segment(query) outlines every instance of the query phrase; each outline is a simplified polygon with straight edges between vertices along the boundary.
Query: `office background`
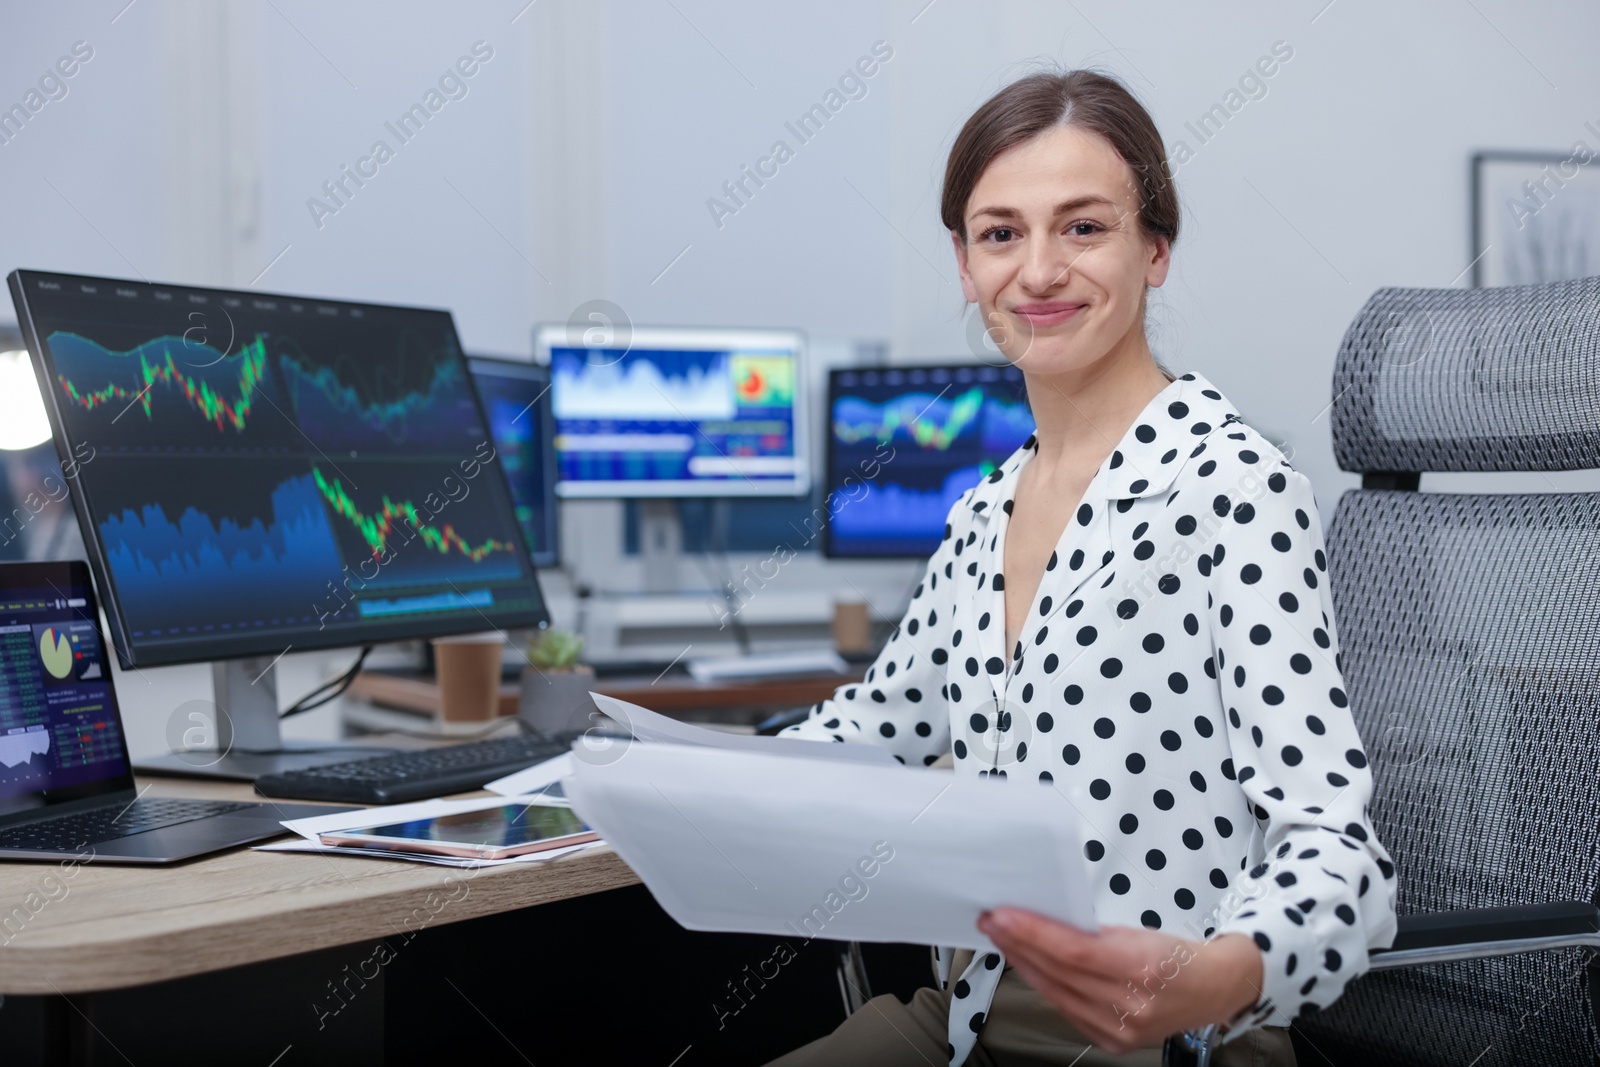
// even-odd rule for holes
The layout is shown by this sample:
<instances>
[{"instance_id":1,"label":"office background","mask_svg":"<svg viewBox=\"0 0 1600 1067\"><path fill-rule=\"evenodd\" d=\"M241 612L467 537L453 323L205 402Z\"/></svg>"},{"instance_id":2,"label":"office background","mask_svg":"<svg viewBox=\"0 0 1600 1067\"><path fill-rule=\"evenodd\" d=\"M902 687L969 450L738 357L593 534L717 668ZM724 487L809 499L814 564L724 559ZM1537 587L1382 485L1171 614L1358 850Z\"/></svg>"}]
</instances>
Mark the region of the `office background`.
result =
<instances>
[{"instance_id":1,"label":"office background","mask_svg":"<svg viewBox=\"0 0 1600 1067\"><path fill-rule=\"evenodd\" d=\"M522 0L464 5L111 1L15 12L0 40L0 105L19 101L80 40L93 54L0 149L0 262L13 266L451 308L468 352L528 356L533 326L600 309L637 324L800 327L810 336L813 398L829 365L971 359L975 348L936 204L944 157L958 125L990 92L1044 61L1116 72L1150 107L1172 151L1185 215L1172 276L1151 302L1152 344L1168 367L1205 373L1313 479L1326 517L1354 476L1336 470L1327 423L1330 372L1343 329L1375 287L1469 285L1469 158L1483 148L1562 152L1581 139L1600 151L1600 74L1588 53L1600 15L1579 5L1476 0L1391 5L1345 0L1285 4L832 2L754 7L714 0ZM576 586L625 597L643 587L621 501L563 502L563 569L541 574L557 623L573 624ZM813 617L852 587L893 617L921 568L910 562L826 561L807 550L782 567L750 611ZM423 127L403 142L388 129L480 42L476 73L453 81ZM123 685L135 755L164 747L160 717L142 714L138 684ZM200 667L151 671L163 693L150 708L205 685ZM782 140L793 154L735 199L726 191ZM833 89L845 100L804 143L790 128ZM1429 488L1507 489L1519 476L1428 476ZM374 174L328 194L382 139L393 151ZM1199 135L1192 129L1233 91L1245 102ZM1586 475L1550 475L1529 488L1593 488ZM878 48L877 71L843 87L839 81ZM1262 57L1275 57L1274 74L1241 84ZM771 554L747 548L730 561L738 569Z\"/></svg>"}]
</instances>

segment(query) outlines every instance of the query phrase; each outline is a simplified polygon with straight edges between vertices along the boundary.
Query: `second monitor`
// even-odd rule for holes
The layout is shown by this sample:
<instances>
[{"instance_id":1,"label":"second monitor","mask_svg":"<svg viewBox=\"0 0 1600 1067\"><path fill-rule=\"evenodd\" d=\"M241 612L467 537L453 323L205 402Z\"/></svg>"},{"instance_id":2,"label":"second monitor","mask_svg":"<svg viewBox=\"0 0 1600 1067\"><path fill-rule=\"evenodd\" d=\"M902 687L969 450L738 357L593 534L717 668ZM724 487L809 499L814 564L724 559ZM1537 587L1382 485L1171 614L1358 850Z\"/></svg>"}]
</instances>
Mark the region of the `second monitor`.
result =
<instances>
[{"instance_id":1,"label":"second monitor","mask_svg":"<svg viewBox=\"0 0 1600 1067\"><path fill-rule=\"evenodd\" d=\"M536 359L550 366L560 497L801 496L810 489L805 394L801 377L803 336L795 331L718 329L640 328L589 339L568 325L541 326L535 337Z\"/></svg>"},{"instance_id":2,"label":"second monitor","mask_svg":"<svg viewBox=\"0 0 1600 1067\"><path fill-rule=\"evenodd\" d=\"M1012 365L942 364L938 365L833 370L829 375L825 554L833 558L929 557L942 539L947 514L955 501L1020 447L1034 431L1034 421L1026 399L1022 372ZM867 484L865 493L854 490L858 482Z\"/></svg>"},{"instance_id":3,"label":"second monitor","mask_svg":"<svg viewBox=\"0 0 1600 1067\"><path fill-rule=\"evenodd\" d=\"M559 519L555 494L556 478L548 369L517 360L475 356L467 359L471 376L483 405L500 465L510 486L514 510L535 567L556 567L559 562Z\"/></svg>"}]
</instances>

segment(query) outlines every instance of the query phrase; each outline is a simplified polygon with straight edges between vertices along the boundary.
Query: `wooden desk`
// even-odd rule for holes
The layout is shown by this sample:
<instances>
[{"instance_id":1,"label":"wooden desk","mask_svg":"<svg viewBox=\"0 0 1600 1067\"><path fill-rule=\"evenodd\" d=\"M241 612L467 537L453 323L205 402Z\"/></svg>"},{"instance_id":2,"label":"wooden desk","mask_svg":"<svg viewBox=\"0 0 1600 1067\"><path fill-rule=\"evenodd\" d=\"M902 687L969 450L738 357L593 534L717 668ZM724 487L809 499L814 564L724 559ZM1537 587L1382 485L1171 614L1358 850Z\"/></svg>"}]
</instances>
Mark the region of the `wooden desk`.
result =
<instances>
[{"instance_id":1,"label":"wooden desk","mask_svg":"<svg viewBox=\"0 0 1600 1067\"><path fill-rule=\"evenodd\" d=\"M769 711L812 704L831 696L838 686L861 679L864 670L858 668L849 674L722 682L698 682L684 675L612 677L596 678L594 691L643 705L662 713L691 719L703 713L742 710ZM431 714L437 713L439 702L437 687L431 678L364 672L357 677L346 692L377 704ZM508 717L517 713L519 686L513 682L500 687L500 714Z\"/></svg>"},{"instance_id":2,"label":"wooden desk","mask_svg":"<svg viewBox=\"0 0 1600 1067\"><path fill-rule=\"evenodd\" d=\"M834 949L822 941L788 939L795 957L776 956L774 937L688 932L669 919L613 852L598 848L546 863L465 870L379 859L237 850L167 868L78 865L67 878L58 863L0 863L0 1056L6 1063L319 1064L359 1067L480 1060L557 1067L610 1063L702 1065L763 1063L832 1029L842 1018ZM928 979L928 951L917 947L871 946L874 988L907 997ZM252 795L244 786L154 778L149 794L240 798ZM2 924L17 906L29 916L11 931ZM754 977L777 960L782 974Z\"/></svg>"},{"instance_id":3,"label":"wooden desk","mask_svg":"<svg viewBox=\"0 0 1600 1067\"><path fill-rule=\"evenodd\" d=\"M169 867L136 867L84 864L66 871L51 863L0 863L0 994L78 993L125 988L408 933L421 925L438 926L635 884L639 880L609 848L602 847L543 863L466 870L379 859L236 850ZM148 794L260 800L247 785L150 778Z\"/></svg>"},{"instance_id":4,"label":"wooden desk","mask_svg":"<svg viewBox=\"0 0 1600 1067\"><path fill-rule=\"evenodd\" d=\"M65 869L50 863L0 863L0 995L72 994L126 988L403 934L420 909L433 927L637 884L637 877L606 847L543 863L465 870L377 859L236 850L170 867L132 867L84 864ZM837 676L730 683L701 683L680 675L663 678L608 678L597 681L597 690L680 715L717 709L804 705L829 695L848 678ZM430 711L437 707L437 688L426 679L362 674L350 690L373 701ZM155 795L261 800L248 785L154 778L141 781ZM452 888L456 898L435 915L427 909L430 897L436 906L441 887ZM517 686L502 690L503 710L515 714ZM465 876L471 889L462 895L457 883Z\"/></svg>"}]
</instances>

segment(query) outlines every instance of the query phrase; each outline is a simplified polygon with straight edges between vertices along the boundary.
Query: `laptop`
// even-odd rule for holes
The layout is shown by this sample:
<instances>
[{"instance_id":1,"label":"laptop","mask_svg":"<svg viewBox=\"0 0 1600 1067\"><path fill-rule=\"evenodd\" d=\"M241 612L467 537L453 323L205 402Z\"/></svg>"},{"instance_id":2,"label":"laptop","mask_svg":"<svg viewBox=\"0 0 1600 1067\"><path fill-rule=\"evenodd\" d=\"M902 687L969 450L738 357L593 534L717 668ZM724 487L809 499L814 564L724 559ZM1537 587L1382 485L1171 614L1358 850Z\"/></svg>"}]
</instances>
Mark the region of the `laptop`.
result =
<instances>
[{"instance_id":1,"label":"laptop","mask_svg":"<svg viewBox=\"0 0 1600 1067\"><path fill-rule=\"evenodd\" d=\"M72 562L0 563L0 859L164 864L286 834L279 820L346 811L347 807L261 803L141 796L136 789L87 564Z\"/></svg>"}]
</instances>

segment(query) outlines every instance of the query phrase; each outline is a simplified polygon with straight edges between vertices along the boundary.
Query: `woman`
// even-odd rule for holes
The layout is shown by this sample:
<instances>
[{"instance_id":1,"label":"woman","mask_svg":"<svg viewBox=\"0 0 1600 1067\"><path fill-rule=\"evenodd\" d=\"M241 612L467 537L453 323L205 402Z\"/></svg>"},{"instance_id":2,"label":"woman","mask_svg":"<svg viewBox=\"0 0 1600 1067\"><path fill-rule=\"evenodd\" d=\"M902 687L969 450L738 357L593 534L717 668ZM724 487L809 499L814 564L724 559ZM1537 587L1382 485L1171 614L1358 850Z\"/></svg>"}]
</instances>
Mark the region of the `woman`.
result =
<instances>
[{"instance_id":1,"label":"woman","mask_svg":"<svg viewBox=\"0 0 1600 1067\"><path fill-rule=\"evenodd\" d=\"M951 509L944 536L901 624L861 683L843 687L790 732L795 736L885 745L904 763L923 765L951 752L956 773L1045 783L1069 796L1082 817L1099 931L1093 934L1000 906L979 923L1001 953L935 950L940 990L922 989L909 1005L879 996L828 1036L777 1061L782 1064L1158 1064L1166 1035L1216 1022L1226 1028L1215 1064L1294 1064L1287 1024L1330 1003L1394 932L1395 870L1365 815L1372 782L1343 688L1318 510L1308 481L1200 375L1168 375L1153 357L1143 327L1146 291L1166 280L1180 215L1160 136L1146 111L1115 79L1081 71L1032 75L1005 88L968 119L949 155L941 206L964 288L1007 357L1024 371L1037 434Z\"/></svg>"}]
</instances>

